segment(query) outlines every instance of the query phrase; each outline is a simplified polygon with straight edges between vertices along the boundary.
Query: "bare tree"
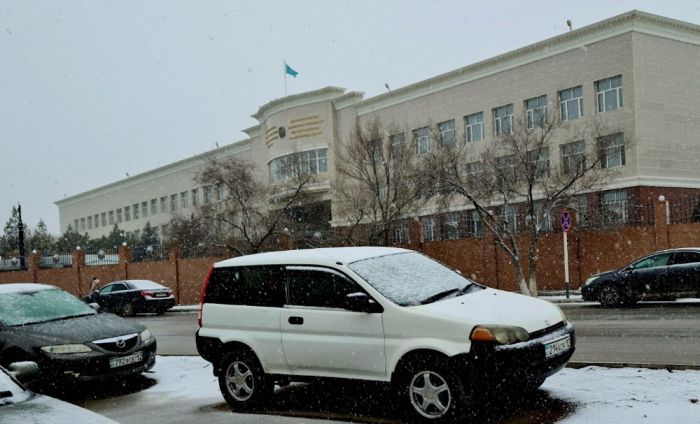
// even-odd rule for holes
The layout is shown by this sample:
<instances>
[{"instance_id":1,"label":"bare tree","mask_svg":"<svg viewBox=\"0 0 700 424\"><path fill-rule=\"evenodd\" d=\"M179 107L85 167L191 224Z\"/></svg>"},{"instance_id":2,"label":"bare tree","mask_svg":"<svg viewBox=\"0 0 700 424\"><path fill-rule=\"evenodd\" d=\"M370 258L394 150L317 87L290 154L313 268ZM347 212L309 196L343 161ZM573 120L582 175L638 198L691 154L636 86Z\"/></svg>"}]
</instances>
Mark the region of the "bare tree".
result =
<instances>
[{"instance_id":1,"label":"bare tree","mask_svg":"<svg viewBox=\"0 0 700 424\"><path fill-rule=\"evenodd\" d=\"M576 127L581 129L564 128L558 117L542 114L526 123L522 122L507 127L505 133L486 146L477 146L470 143L437 143L437 147L424 157L423 174L431 183L440 187L439 204L444 209L460 199L465 199L478 214L482 225L495 236L495 242L510 258L522 293L537 296L537 268L538 258L537 245L542 233L551 227L552 218L561 207L575 207L578 196L601 190L614 174L604 162L613 142L609 136L614 131L605 131L595 119ZM524 268L518 239L525 239L527 246L527 276ZM559 166L549 166L552 157L560 157Z\"/></svg>"},{"instance_id":2,"label":"bare tree","mask_svg":"<svg viewBox=\"0 0 700 424\"><path fill-rule=\"evenodd\" d=\"M395 229L400 222L413 214L426 200L421 196L423 180L419 178L415 150L409 140L409 135L400 131L393 125L384 125L376 118L363 125L358 120L340 153L337 167L339 176L335 188L338 212L348 229L346 239L348 243L390 244Z\"/></svg>"}]
</instances>

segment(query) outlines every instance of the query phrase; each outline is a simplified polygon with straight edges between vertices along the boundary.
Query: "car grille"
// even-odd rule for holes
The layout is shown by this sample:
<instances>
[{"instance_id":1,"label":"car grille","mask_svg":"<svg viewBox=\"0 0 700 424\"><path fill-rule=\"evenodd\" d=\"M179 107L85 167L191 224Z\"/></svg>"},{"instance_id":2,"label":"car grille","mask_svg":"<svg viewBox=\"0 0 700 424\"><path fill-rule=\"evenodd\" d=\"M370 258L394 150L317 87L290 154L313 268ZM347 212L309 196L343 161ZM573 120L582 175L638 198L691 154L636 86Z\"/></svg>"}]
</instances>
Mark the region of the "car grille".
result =
<instances>
[{"instance_id":1,"label":"car grille","mask_svg":"<svg viewBox=\"0 0 700 424\"><path fill-rule=\"evenodd\" d=\"M565 323L564 321L560 321L560 322L554 325L545 328L541 330L536 331L529 334L529 338L530 340L535 339L556 331L561 328L565 327Z\"/></svg>"},{"instance_id":2,"label":"car grille","mask_svg":"<svg viewBox=\"0 0 700 424\"><path fill-rule=\"evenodd\" d=\"M94 344L107 351L120 353L129 351L137 344L138 340L138 334L135 333L127 335L93 341Z\"/></svg>"}]
</instances>

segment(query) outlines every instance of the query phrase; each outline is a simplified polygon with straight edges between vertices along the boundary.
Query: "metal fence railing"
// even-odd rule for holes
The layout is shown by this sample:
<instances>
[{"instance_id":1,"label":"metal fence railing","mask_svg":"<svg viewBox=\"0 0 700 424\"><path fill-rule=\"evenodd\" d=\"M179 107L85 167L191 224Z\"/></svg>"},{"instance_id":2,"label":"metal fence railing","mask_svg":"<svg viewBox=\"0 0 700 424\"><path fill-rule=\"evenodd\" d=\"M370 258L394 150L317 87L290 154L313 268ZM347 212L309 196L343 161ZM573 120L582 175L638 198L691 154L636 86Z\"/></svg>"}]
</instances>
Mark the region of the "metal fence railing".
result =
<instances>
[{"instance_id":1,"label":"metal fence railing","mask_svg":"<svg viewBox=\"0 0 700 424\"><path fill-rule=\"evenodd\" d=\"M26 269L27 265L26 259L18 256L14 256L10 257L0 257L0 271L14 271Z\"/></svg>"},{"instance_id":2,"label":"metal fence railing","mask_svg":"<svg viewBox=\"0 0 700 424\"><path fill-rule=\"evenodd\" d=\"M136 246L132 252L132 262L153 262L158 261L167 260L169 255L167 249L161 245L151 246Z\"/></svg>"},{"instance_id":3,"label":"metal fence railing","mask_svg":"<svg viewBox=\"0 0 700 424\"><path fill-rule=\"evenodd\" d=\"M45 269L57 268L72 267L72 255L69 253L60 254L56 253L51 255L42 256L39 261L39 267Z\"/></svg>"},{"instance_id":4,"label":"metal fence railing","mask_svg":"<svg viewBox=\"0 0 700 424\"><path fill-rule=\"evenodd\" d=\"M101 249L96 252L88 253L86 251L85 258L85 266L93 266L114 265L119 264L119 254Z\"/></svg>"},{"instance_id":5,"label":"metal fence railing","mask_svg":"<svg viewBox=\"0 0 700 424\"><path fill-rule=\"evenodd\" d=\"M700 196L693 198L685 198L678 201L669 202L669 210L668 208L670 222L673 224L700 222Z\"/></svg>"}]
</instances>

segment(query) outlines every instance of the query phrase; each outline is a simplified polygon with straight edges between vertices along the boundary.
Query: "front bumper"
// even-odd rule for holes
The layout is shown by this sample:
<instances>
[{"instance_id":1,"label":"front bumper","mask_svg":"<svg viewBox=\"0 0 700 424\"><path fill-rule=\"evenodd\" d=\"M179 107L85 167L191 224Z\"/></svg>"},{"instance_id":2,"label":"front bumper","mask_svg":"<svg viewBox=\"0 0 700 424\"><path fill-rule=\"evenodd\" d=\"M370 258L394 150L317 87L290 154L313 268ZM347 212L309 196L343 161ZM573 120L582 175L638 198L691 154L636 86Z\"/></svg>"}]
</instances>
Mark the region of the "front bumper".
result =
<instances>
[{"instance_id":1,"label":"front bumper","mask_svg":"<svg viewBox=\"0 0 700 424\"><path fill-rule=\"evenodd\" d=\"M117 378L141 373L150 369L155 365L157 344L154 339L151 343L141 344L124 353L117 353L101 351L95 351L83 354L60 355L40 353L37 362L41 371L40 379L51 383L78 382L86 382ZM110 360L114 358L123 358L136 354L138 351L143 353L142 360L131 364L115 367L110 367Z\"/></svg>"},{"instance_id":2,"label":"front bumper","mask_svg":"<svg viewBox=\"0 0 700 424\"><path fill-rule=\"evenodd\" d=\"M575 335L573 325L568 321L562 326L556 327L542 335L524 342L508 345L497 345L485 343L472 343L472 349L469 353L452 357L456 368L464 371L462 377L467 381L476 385L503 386L517 385L538 382L555 373L564 367L575 351ZM545 356L545 345L566 338L570 338L570 347L564 351L549 357Z\"/></svg>"}]
</instances>

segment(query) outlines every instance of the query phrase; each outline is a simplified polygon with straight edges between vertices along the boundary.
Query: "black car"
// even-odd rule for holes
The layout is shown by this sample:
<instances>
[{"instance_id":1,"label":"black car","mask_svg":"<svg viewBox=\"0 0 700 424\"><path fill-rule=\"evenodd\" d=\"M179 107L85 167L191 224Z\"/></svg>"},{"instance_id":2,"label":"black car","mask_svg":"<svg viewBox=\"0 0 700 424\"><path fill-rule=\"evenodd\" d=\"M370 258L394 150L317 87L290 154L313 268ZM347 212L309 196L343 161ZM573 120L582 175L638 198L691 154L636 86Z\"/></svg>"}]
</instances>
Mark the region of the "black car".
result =
<instances>
[{"instance_id":1,"label":"black car","mask_svg":"<svg viewBox=\"0 0 700 424\"><path fill-rule=\"evenodd\" d=\"M640 300L669 300L681 297L695 297L700 296L700 248L683 248L666 250L653 253L617 270L600 273L589 278L581 289L583 299L587 301L599 301L602 305L607 307L633 304Z\"/></svg>"},{"instance_id":2,"label":"black car","mask_svg":"<svg viewBox=\"0 0 700 424\"><path fill-rule=\"evenodd\" d=\"M156 341L150 331L140 324L126 320L111 314L99 313L76 297L56 287L40 284L1 284L0 289L0 365L5 366L15 362L27 361L37 362L40 370L40 379L57 386L63 382L81 382L113 377L136 375L153 367L155 363Z\"/></svg>"},{"instance_id":3,"label":"black car","mask_svg":"<svg viewBox=\"0 0 700 424\"><path fill-rule=\"evenodd\" d=\"M162 314L175 305L175 299L171 289L149 280L119 280L106 285L96 292L84 298L87 303L97 303L102 309L119 314L123 316L132 316L138 313L153 313Z\"/></svg>"}]
</instances>

